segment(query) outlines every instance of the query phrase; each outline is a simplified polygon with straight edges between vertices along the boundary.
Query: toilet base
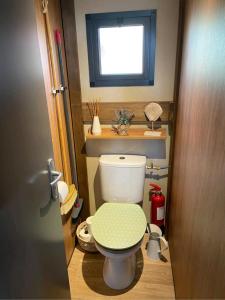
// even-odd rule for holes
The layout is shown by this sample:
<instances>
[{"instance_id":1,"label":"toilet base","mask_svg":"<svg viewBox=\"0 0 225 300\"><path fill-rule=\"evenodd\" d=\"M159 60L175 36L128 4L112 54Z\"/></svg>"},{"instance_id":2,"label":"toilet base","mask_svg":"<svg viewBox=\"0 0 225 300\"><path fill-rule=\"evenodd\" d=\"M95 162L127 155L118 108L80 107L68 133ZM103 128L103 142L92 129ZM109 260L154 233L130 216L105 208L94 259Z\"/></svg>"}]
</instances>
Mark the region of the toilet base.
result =
<instances>
[{"instance_id":1,"label":"toilet base","mask_svg":"<svg viewBox=\"0 0 225 300\"><path fill-rule=\"evenodd\" d=\"M105 260L103 270L103 278L105 282L110 288L118 290L124 289L128 287L133 281L135 277L136 267L136 253L141 246L141 242L140 242L132 248L121 251L114 251L104 248L96 243L96 247L99 251L99 252L105 256Z\"/></svg>"},{"instance_id":2,"label":"toilet base","mask_svg":"<svg viewBox=\"0 0 225 300\"><path fill-rule=\"evenodd\" d=\"M107 258L106 256L103 269L103 277L106 284L113 289L118 289L118 290L127 288L133 281L135 276L136 262L136 258L135 254L134 254L129 257L122 260Z\"/></svg>"}]
</instances>

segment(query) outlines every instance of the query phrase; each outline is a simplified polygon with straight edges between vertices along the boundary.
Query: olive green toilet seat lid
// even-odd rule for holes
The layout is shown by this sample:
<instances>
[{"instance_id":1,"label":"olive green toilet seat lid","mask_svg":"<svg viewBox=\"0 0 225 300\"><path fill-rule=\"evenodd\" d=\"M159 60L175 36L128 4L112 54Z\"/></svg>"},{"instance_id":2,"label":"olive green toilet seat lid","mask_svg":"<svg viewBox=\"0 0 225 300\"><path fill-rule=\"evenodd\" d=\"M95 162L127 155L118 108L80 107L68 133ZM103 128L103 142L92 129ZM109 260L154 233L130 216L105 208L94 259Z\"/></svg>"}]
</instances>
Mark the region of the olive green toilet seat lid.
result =
<instances>
[{"instance_id":1,"label":"olive green toilet seat lid","mask_svg":"<svg viewBox=\"0 0 225 300\"><path fill-rule=\"evenodd\" d=\"M126 249L132 247L138 243L143 237L145 232L147 223L145 215L142 209L139 205L135 204L121 203L105 203L98 209L94 216L91 227L93 236L96 242L102 246L114 250L121 250Z\"/></svg>"}]
</instances>

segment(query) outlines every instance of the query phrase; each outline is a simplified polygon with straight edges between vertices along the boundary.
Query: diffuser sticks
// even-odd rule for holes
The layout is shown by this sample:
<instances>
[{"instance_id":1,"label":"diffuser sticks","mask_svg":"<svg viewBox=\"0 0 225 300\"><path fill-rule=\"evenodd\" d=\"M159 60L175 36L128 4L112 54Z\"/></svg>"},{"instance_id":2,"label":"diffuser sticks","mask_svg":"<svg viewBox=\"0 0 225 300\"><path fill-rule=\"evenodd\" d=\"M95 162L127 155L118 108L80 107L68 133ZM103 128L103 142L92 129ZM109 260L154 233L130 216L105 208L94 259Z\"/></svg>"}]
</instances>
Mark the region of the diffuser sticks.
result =
<instances>
[{"instance_id":1,"label":"diffuser sticks","mask_svg":"<svg viewBox=\"0 0 225 300\"><path fill-rule=\"evenodd\" d=\"M87 104L89 111L90 114L93 119L94 117L95 116L99 116L99 110L100 112L99 105L99 101L100 100L96 99L92 101L87 103Z\"/></svg>"}]
</instances>

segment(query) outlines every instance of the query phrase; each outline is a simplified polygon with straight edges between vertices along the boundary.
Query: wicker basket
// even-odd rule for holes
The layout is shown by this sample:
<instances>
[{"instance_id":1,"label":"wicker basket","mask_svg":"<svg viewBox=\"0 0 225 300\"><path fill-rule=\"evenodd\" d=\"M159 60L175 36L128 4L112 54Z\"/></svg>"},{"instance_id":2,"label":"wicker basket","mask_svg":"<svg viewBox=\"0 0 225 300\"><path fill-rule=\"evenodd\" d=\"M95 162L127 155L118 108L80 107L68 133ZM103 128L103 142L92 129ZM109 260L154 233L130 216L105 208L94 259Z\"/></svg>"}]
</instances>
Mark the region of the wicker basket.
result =
<instances>
[{"instance_id":1,"label":"wicker basket","mask_svg":"<svg viewBox=\"0 0 225 300\"><path fill-rule=\"evenodd\" d=\"M82 249L88 252L98 252L97 248L95 246L95 242L90 241L88 242L82 239L82 238L79 234L82 229L87 226L86 223L86 221L83 222L77 227L76 234L78 241L79 244Z\"/></svg>"}]
</instances>

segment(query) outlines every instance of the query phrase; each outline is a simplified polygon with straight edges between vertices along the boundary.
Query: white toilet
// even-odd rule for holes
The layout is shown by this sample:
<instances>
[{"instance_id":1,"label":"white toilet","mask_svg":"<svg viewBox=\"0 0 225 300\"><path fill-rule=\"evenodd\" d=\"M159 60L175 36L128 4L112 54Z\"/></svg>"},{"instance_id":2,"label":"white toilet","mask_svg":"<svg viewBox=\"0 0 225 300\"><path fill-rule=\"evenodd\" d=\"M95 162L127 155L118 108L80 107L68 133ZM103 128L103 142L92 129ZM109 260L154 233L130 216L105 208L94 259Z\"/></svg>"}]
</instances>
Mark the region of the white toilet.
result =
<instances>
[{"instance_id":1,"label":"white toilet","mask_svg":"<svg viewBox=\"0 0 225 300\"><path fill-rule=\"evenodd\" d=\"M103 275L105 283L110 287L114 289L123 289L129 286L132 282L135 276L136 264L135 254L140 247L147 226L146 218L141 206L137 204L143 200L144 181L145 175L146 157L142 156L128 155L102 155L99 160L102 197L105 202L97 211L94 216L92 222L92 233L98 250L105 256L105 260L103 270Z\"/></svg>"}]
</instances>

